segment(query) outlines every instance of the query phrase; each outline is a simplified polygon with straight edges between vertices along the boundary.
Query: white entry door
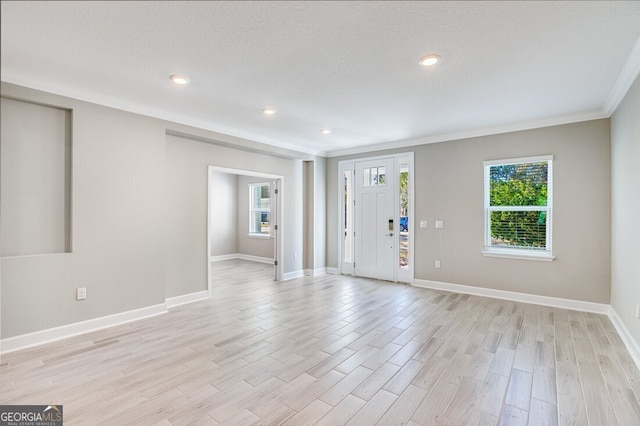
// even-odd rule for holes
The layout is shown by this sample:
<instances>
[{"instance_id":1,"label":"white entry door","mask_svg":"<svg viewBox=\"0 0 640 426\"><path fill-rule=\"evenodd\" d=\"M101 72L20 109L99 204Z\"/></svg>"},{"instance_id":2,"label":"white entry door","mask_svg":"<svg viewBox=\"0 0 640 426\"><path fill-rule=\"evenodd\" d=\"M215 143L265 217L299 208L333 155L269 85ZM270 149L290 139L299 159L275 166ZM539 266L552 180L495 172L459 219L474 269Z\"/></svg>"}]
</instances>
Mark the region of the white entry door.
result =
<instances>
[{"instance_id":1,"label":"white entry door","mask_svg":"<svg viewBox=\"0 0 640 426\"><path fill-rule=\"evenodd\" d=\"M395 192L396 183L393 157L355 163L355 212L354 263L355 275L393 281L395 264L395 241L397 241L396 230L399 226L395 222Z\"/></svg>"}]
</instances>

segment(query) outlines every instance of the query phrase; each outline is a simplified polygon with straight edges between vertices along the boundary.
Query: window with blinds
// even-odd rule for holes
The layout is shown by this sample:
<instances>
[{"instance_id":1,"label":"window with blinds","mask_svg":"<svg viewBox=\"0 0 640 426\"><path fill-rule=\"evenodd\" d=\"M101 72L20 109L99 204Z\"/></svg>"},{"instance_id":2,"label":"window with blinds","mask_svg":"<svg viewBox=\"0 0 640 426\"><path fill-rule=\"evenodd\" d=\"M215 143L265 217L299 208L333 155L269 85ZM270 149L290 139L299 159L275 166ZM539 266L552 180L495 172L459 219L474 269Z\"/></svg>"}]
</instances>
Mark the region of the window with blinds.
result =
<instances>
[{"instance_id":1,"label":"window with blinds","mask_svg":"<svg viewBox=\"0 0 640 426\"><path fill-rule=\"evenodd\" d=\"M551 250L552 224L552 156L522 158L490 161L484 162L485 254L519 257L535 257L552 259Z\"/></svg>"}]
</instances>

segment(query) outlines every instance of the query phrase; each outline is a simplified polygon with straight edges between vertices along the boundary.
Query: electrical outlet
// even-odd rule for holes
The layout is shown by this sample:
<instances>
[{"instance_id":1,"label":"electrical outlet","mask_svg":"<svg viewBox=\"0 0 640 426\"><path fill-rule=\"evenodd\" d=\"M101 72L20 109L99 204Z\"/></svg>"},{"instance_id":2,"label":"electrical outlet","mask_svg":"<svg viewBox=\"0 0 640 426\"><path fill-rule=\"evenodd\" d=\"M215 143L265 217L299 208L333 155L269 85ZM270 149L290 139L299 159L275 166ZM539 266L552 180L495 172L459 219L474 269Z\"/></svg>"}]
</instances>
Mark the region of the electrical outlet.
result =
<instances>
[{"instance_id":1,"label":"electrical outlet","mask_svg":"<svg viewBox=\"0 0 640 426\"><path fill-rule=\"evenodd\" d=\"M440 268L441 264L439 260L436 260L435 263L435 268Z\"/></svg>"},{"instance_id":2,"label":"electrical outlet","mask_svg":"<svg viewBox=\"0 0 640 426\"><path fill-rule=\"evenodd\" d=\"M82 300L86 299L86 288L77 288L76 291L76 300Z\"/></svg>"}]
</instances>

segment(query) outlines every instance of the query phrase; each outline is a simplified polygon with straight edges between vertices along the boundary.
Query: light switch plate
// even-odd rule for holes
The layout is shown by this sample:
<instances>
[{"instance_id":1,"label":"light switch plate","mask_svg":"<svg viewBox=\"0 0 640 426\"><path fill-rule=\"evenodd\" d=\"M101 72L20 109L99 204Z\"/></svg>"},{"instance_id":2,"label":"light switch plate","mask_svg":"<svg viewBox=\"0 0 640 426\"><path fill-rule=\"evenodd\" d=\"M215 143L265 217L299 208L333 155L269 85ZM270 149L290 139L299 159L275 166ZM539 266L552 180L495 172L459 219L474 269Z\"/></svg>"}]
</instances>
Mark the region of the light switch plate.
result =
<instances>
[{"instance_id":1,"label":"light switch plate","mask_svg":"<svg viewBox=\"0 0 640 426\"><path fill-rule=\"evenodd\" d=\"M428 224L427 220L421 220L420 223L420 228L426 228L428 227L427 223Z\"/></svg>"},{"instance_id":2,"label":"light switch plate","mask_svg":"<svg viewBox=\"0 0 640 426\"><path fill-rule=\"evenodd\" d=\"M441 228L445 227L443 225L443 221L435 221L435 227L437 228Z\"/></svg>"},{"instance_id":3,"label":"light switch plate","mask_svg":"<svg viewBox=\"0 0 640 426\"><path fill-rule=\"evenodd\" d=\"M86 299L86 288L77 288L76 293L76 300L82 300Z\"/></svg>"}]
</instances>

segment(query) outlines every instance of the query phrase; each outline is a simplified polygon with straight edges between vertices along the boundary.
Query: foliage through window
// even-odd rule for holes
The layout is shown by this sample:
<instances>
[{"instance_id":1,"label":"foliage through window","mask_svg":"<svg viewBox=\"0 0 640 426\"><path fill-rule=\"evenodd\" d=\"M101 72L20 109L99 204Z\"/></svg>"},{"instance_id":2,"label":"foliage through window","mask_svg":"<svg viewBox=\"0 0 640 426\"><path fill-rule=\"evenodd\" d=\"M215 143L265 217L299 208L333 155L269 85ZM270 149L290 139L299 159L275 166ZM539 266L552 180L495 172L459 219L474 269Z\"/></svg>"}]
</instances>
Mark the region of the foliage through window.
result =
<instances>
[{"instance_id":1,"label":"foliage through window","mask_svg":"<svg viewBox=\"0 0 640 426\"><path fill-rule=\"evenodd\" d=\"M249 224L249 234L270 235L270 183L257 183L255 184L249 184L250 201Z\"/></svg>"},{"instance_id":2,"label":"foliage through window","mask_svg":"<svg viewBox=\"0 0 640 426\"><path fill-rule=\"evenodd\" d=\"M551 254L552 164L552 156L484 162L485 176L485 248L487 252L498 250L526 251L532 254Z\"/></svg>"}]
</instances>

